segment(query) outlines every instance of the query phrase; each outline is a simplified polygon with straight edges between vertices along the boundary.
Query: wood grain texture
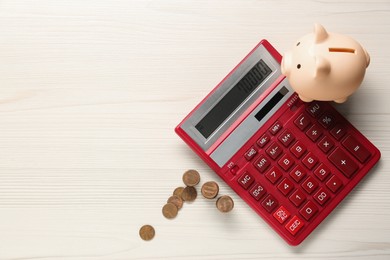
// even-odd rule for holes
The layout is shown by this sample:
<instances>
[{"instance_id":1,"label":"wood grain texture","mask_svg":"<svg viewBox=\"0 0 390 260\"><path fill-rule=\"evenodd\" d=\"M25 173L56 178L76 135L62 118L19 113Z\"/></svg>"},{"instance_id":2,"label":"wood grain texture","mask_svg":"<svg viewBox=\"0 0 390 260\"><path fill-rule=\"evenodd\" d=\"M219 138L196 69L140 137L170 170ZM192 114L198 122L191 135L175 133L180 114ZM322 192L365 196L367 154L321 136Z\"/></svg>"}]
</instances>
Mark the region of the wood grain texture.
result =
<instances>
[{"instance_id":1,"label":"wood grain texture","mask_svg":"<svg viewBox=\"0 0 390 260\"><path fill-rule=\"evenodd\" d=\"M333 1L243 0L221 1L191 0L140 1L112 0L0 0L0 259L269 259L390 259L390 90L389 86L390 4L388 0ZM175 126L262 38L266 38L280 51L287 50L297 38L311 30L314 22L320 22L330 30L348 34L359 40L371 54L371 63L362 87L347 103L336 107L382 151L382 158L379 164L352 193L300 247L289 247L198 158L173 132ZM161 208L176 187L182 185L181 174L189 168L200 170L202 182L214 180L220 185L220 194L232 195L236 207L231 213L224 215L217 211L214 204L199 197L194 203L184 205L176 219L167 221L161 214ZM141 241L137 233L143 224L152 224L156 230L156 237L150 242Z\"/></svg>"}]
</instances>

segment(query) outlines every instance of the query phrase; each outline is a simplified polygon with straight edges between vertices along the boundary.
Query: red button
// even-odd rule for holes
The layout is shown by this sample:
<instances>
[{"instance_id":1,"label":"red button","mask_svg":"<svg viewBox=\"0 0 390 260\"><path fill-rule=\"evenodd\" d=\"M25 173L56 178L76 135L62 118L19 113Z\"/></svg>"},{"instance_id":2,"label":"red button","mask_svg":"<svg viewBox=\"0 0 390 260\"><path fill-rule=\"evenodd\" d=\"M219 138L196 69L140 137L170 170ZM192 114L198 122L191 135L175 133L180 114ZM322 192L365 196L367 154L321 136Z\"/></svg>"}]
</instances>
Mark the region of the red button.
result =
<instances>
[{"instance_id":1,"label":"red button","mask_svg":"<svg viewBox=\"0 0 390 260\"><path fill-rule=\"evenodd\" d=\"M284 154L282 158L278 161L278 164L286 171L288 171L294 164L295 163L293 158L288 154Z\"/></svg>"},{"instance_id":2,"label":"red button","mask_svg":"<svg viewBox=\"0 0 390 260\"><path fill-rule=\"evenodd\" d=\"M269 156L273 159L275 160L283 151L282 147L278 145L278 144L274 142L275 143L273 143L268 147L266 151Z\"/></svg>"},{"instance_id":3,"label":"red button","mask_svg":"<svg viewBox=\"0 0 390 260\"><path fill-rule=\"evenodd\" d=\"M291 234L295 236L298 231L304 226L304 222L296 216L294 216L285 226L285 227Z\"/></svg>"},{"instance_id":4,"label":"red button","mask_svg":"<svg viewBox=\"0 0 390 260\"><path fill-rule=\"evenodd\" d=\"M323 181L327 178L330 173L330 171L328 167L322 163L315 169L314 174L319 180Z\"/></svg>"},{"instance_id":5,"label":"red button","mask_svg":"<svg viewBox=\"0 0 390 260\"><path fill-rule=\"evenodd\" d=\"M257 183L256 183L250 191L249 191L253 198L255 198L257 201L266 194L266 190L264 189L263 185L261 185Z\"/></svg>"},{"instance_id":6,"label":"red button","mask_svg":"<svg viewBox=\"0 0 390 260\"><path fill-rule=\"evenodd\" d=\"M293 153L295 157L300 158L306 151L306 146L300 141L296 142L290 149L291 153Z\"/></svg>"},{"instance_id":7,"label":"red button","mask_svg":"<svg viewBox=\"0 0 390 260\"><path fill-rule=\"evenodd\" d=\"M239 169L240 168L236 165L234 165L230 168L230 172L234 175L236 175Z\"/></svg>"},{"instance_id":8,"label":"red button","mask_svg":"<svg viewBox=\"0 0 390 260\"><path fill-rule=\"evenodd\" d=\"M264 208L269 212L271 212L277 207L278 203L278 202L272 195L268 195L262 202L263 203L261 203Z\"/></svg>"},{"instance_id":9,"label":"red button","mask_svg":"<svg viewBox=\"0 0 390 260\"><path fill-rule=\"evenodd\" d=\"M289 179L285 178L286 179L283 179L281 183L278 185L278 189L282 192L282 194L286 196L288 194L294 189L294 185Z\"/></svg>"},{"instance_id":10,"label":"red button","mask_svg":"<svg viewBox=\"0 0 390 260\"><path fill-rule=\"evenodd\" d=\"M262 173L266 171L270 164L269 158L268 160L264 155L261 155L256 161L254 165L255 165L256 169Z\"/></svg>"},{"instance_id":11,"label":"red button","mask_svg":"<svg viewBox=\"0 0 390 260\"><path fill-rule=\"evenodd\" d=\"M370 156L371 155L369 151L359 142L353 137L350 134L342 143L344 147L346 147L349 152L354 156L361 162L364 163Z\"/></svg>"},{"instance_id":12,"label":"red button","mask_svg":"<svg viewBox=\"0 0 390 260\"><path fill-rule=\"evenodd\" d=\"M257 143L261 149L263 147L269 142L270 138L269 134L265 133L264 135L257 140Z\"/></svg>"},{"instance_id":13,"label":"red button","mask_svg":"<svg viewBox=\"0 0 390 260\"><path fill-rule=\"evenodd\" d=\"M292 203L297 207L299 207L306 199L306 197L303 192L299 189L297 189L297 190L293 192L291 196L289 198Z\"/></svg>"},{"instance_id":14,"label":"red button","mask_svg":"<svg viewBox=\"0 0 390 260\"><path fill-rule=\"evenodd\" d=\"M338 147L330 154L328 158L345 176L349 178L350 177L359 169L358 165L354 162L352 158L347 155L343 150Z\"/></svg>"},{"instance_id":15,"label":"red button","mask_svg":"<svg viewBox=\"0 0 390 260\"><path fill-rule=\"evenodd\" d=\"M303 178L306 176L306 171L300 164L296 166L295 166L293 170L290 172L290 176L294 179L295 182L299 183L302 179Z\"/></svg>"},{"instance_id":16,"label":"red button","mask_svg":"<svg viewBox=\"0 0 390 260\"><path fill-rule=\"evenodd\" d=\"M313 195L314 199L321 205L324 205L330 198L330 194L326 189L322 188L320 188L320 189L317 193Z\"/></svg>"},{"instance_id":17,"label":"red button","mask_svg":"<svg viewBox=\"0 0 390 260\"><path fill-rule=\"evenodd\" d=\"M318 211L318 207L311 201L308 201L302 208L299 212L306 220L310 220Z\"/></svg>"},{"instance_id":18,"label":"red button","mask_svg":"<svg viewBox=\"0 0 390 260\"><path fill-rule=\"evenodd\" d=\"M342 181L335 175L333 175L328 181L327 183L326 181L326 186L334 193L336 193L343 185Z\"/></svg>"},{"instance_id":19,"label":"red button","mask_svg":"<svg viewBox=\"0 0 390 260\"><path fill-rule=\"evenodd\" d=\"M303 131L310 123L310 120L306 114L305 112L305 114L301 114L294 122L294 123L299 129Z\"/></svg>"},{"instance_id":20,"label":"red button","mask_svg":"<svg viewBox=\"0 0 390 260\"><path fill-rule=\"evenodd\" d=\"M321 104L317 102L313 102L307 105L309 106L306 108L307 112L309 112L310 115L314 117L318 117L322 112L323 110L322 104Z\"/></svg>"},{"instance_id":21,"label":"red button","mask_svg":"<svg viewBox=\"0 0 390 260\"><path fill-rule=\"evenodd\" d=\"M326 153L332 149L334 145L334 142L327 136L326 136L322 138L317 144L318 147L325 153Z\"/></svg>"},{"instance_id":22,"label":"red button","mask_svg":"<svg viewBox=\"0 0 390 260\"><path fill-rule=\"evenodd\" d=\"M295 137L289 129L286 129L280 136L279 134L279 138L278 138L281 143L286 147L288 147L295 139Z\"/></svg>"},{"instance_id":23,"label":"red button","mask_svg":"<svg viewBox=\"0 0 390 260\"><path fill-rule=\"evenodd\" d=\"M334 121L335 121L333 116L328 114L324 114L324 116L323 114L319 120L318 120L321 125L325 128L327 129L331 127L333 124L334 126Z\"/></svg>"},{"instance_id":24,"label":"red button","mask_svg":"<svg viewBox=\"0 0 390 260\"><path fill-rule=\"evenodd\" d=\"M278 122L276 122L270 127L269 132L273 135L277 134L280 130L282 127L281 123L277 121Z\"/></svg>"},{"instance_id":25,"label":"red button","mask_svg":"<svg viewBox=\"0 0 390 260\"><path fill-rule=\"evenodd\" d=\"M238 183L245 189L248 189L250 185L254 182L254 179L252 175L247 172L243 172L245 173L238 179Z\"/></svg>"},{"instance_id":26,"label":"red button","mask_svg":"<svg viewBox=\"0 0 390 260\"><path fill-rule=\"evenodd\" d=\"M280 206L275 212L273 215L276 220L282 224L289 218L290 214L290 212L286 210L283 206Z\"/></svg>"},{"instance_id":27,"label":"red button","mask_svg":"<svg viewBox=\"0 0 390 260\"><path fill-rule=\"evenodd\" d=\"M273 184L277 182L281 177L283 175L279 168L278 168L274 166L274 167L271 168L265 175L268 180Z\"/></svg>"},{"instance_id":28,"label":"red button","mask_svg":"<svg viewBox=\"0 0 390 260\"><path fill-rule=\"evenodd\" d=\"M318 140L321 135L322 135L323 131L319 126L320 125L314 125L312 126L306 131L306 135L314 142Z\"/></svg>"},{"instance_id":29,"label":"red button","mask_svg":"<svg viewBox=\"0 0 390 260\"><path fill-rule=\"evenodd\" d=\"M318 182L314 180L314 178L310 176L301 184L303 185L301 185L304 190L309 194L311 194L318 186Z\"/></svg>"},{"instance_id":30,"label":"red button","mask_svg":"<svg viewBox=\"0 0 390 260\"><path fill-rule=\"evenodd\" d=\"M340 124L339 124L335 126L330 132L333 137L337 139L335 140L339 140L346 134L347 130L346 132L346 127L344 125Z\"/></svg>"},{"instance_id":31,"label":"red button","mask_svg":"<svg viewBox=\"0 0 390 260\"><path fill-rule=\"evenodd\" d=\"M305 166L309 169L312 169L316 164L318 162L318 158L312 154L310 151L303 159L302 161Z\"/></svg>"},{"instance_id":32,"label":"red button","mask_svg":"<svg viewBox=\"0 0 390 260\"><path fill-rule=\"evenodd\" d=\"M254 147L253 145L244 155L246 159L247 160L249 161L253 159L257 153L257 151Z\"/></svg>"}]
</instances>

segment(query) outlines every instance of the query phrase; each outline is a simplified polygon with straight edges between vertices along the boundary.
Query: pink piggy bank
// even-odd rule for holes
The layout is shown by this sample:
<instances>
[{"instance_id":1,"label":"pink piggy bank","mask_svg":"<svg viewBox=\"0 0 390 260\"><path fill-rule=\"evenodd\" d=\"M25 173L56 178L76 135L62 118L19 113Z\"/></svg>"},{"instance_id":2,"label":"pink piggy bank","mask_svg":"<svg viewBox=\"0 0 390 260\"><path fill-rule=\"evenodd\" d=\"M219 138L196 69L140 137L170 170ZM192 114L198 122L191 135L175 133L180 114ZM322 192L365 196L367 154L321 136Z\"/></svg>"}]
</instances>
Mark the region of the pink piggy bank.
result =
<instances>
[{"instance_id":1,"label":"pink piggy bank","mask_svg":"<svg viewBox=\"0 0 390 260\"><path fill-rule=\"evenodd\" d=\"M364 77L365 72L370 62L369 54L366 51L357 41L347 36L340 34L327 32L323 26L315 23L314 33L308 34L299 39L291 51L286 53L283 57L281 66L282 72L288 79L289 83L303 101L309 102L313 100L326 101L334 101L340 103L344 102L360 85Z\"/></svg>"}]
</instances>

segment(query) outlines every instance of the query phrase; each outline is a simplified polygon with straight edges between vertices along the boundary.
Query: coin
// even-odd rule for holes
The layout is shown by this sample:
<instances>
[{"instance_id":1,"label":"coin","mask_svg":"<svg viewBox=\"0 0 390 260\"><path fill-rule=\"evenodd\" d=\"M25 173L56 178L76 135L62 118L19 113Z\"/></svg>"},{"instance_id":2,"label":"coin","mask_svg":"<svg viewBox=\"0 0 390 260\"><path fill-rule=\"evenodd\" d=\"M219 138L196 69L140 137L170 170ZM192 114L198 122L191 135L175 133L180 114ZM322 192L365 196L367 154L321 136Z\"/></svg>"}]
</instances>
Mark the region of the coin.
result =
<instances>
[{"instance_id":1,"label":"coin","mask_svg":"<svg viewBox=\"0 0 390 260\"><path fill-rule=\"evenodd\" d=\"M174 190L173 195L179 196L177 197L182 198L182 194L184 189L184 187L178 187Z\"/></svg>"},{"instance_id":2,"label":"coin","mask_svg":"<svg viewBox=\"0 0 390 260\"><path fill-rule=\"evenodd\" d=\"M171 203L168 203L164 205L162 209L163 216L169 219L171 219L177 216L178 210L178 209L175 204Z\"/></svg>"},{"instance_id":3,"label":"coin","mask_svg":"<svg viewBox=\"0 0 390 260\"><path fill-rule=\"evenodd\" d=\"M202 185L201 192L204 197L208 199L212 199L216 197L217 196L219 191L219 187L217 183L213 181L208 181L210 182L207 182Z\"/></svg>"},{"instance_id":4,"label":"coin","mask_svg":"<svg viewBox=\"0 0 390 260\"><path fill-rule=\"evenodd\" d=\"M197 192L195 188L190 186L186 186L188 187L184 188L182 195L182 199L185 201L193 201L195 200L197 196Z\"/></svg>"},{"instance_id":5,"label":"coin","mask_svg":"<svg viewBox=\"0 0 390 260\"><path fill-rule=\"evenodd\" d=\"M174 195L170 197L169 198L167 201L167 203L171 203L175 205L178 209L181 209L183 205L183 201L181 197Z\"/></svg>"},{"instance_id":6,"label":"coin","mask_svg":"<svg viewBox=\"0 0 390 260\"><path fill-rule=\"evenodd\" d=\"M155 229L150 225L145 225L141 227L139 231L140 238L146 241L148 241L154 238L155 234Z\"/></svg>"},{"instance_id":7,"label":"coin","mask_svg":"<svg viewBox=\"0 0 390 260\"><path fill-rule=\"evenodd\" d=\"M193 170L187 170L183 175L182 179L183 179L184 184L187 186L194 186L198 184L200 180L200 176L198 172L199 171Z\"/></svg>"},{"instance_id":8,"label":"coin","mask_svg":"<svg viewBox=\"0 0 390 260\"><path fill-rule=\"evenodd\" d=\"M234 206L234 203L231 197L226 195L219 197L217 201L216 202L216 206L220 212L226 213L232 210Z\"/></svg>"}]
</instances>

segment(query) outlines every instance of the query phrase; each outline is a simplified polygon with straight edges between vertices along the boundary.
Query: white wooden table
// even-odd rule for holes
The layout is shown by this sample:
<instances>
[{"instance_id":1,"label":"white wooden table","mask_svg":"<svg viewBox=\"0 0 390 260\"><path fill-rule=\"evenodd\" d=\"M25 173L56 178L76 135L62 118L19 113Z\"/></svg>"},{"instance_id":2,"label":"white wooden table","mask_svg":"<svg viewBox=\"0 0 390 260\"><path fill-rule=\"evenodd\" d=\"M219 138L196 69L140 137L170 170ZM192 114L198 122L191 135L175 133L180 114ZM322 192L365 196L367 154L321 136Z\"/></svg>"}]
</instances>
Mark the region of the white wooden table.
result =
<instances>
[{"instance_id":1,"label":"white wooden table","mask_svg":"<svg viewBox=\"0 0 390 260\"><path fill-rule=\"evenodd\" d=\"M390 85L390 4L389 0L333 1L212 1L200 0L186 1L66 0L0 0L0 259L300 259L390 259ZM348 34L360 41L371 54L371 63L363 85L355 95L338 109L382 151L382 160L350 195L300 247L290 247L280 238L174 134L173 127L263 38L267 38L281 53L289 49L297 38L311 31L314 23L319 21L330 31ZM194 203L185 205L175 220L167 220L161 214L161 208L175 187L182 185L181 178L183 171L193 167L201 172L202 182L215 179L220 185L222 194L229 194L235 201L235 210L224 216L216 210L213 203L199 197ZM156 237L150 242L142 241L137 234L140 226L148 223L156 227Z\"/></svg>"}]
</instances>

